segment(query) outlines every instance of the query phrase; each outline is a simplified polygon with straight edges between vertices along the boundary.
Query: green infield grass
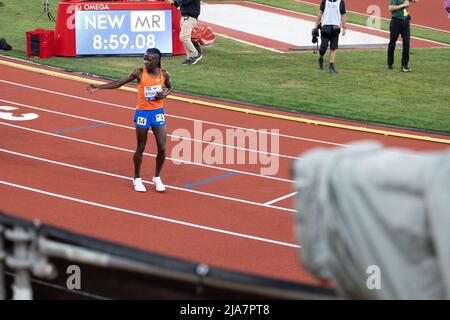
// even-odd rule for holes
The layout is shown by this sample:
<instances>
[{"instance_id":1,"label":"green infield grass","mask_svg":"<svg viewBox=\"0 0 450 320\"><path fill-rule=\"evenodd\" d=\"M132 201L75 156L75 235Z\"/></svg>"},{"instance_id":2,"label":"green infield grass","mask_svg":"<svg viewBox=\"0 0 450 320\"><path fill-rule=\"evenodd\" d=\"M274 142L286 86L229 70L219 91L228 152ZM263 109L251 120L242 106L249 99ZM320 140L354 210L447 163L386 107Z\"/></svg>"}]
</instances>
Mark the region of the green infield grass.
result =
<instances>
[{"instance_id":1,"label":"green infield grass","mask_svg":"<svg viewBox=\"0 0 450 320\"><path fill-rule=\"evenodd\" d=\"M337 54L336 68L340 73L336 75L318 71L317 56L310 52L276 53L218 36L215 44L205 47L205 56L196 66L182 66L183 56L163 57L163 67L170 72L175 90L188 93L282 109L372 123L376 123L450 134L450 48L412 49L410 63L412 73L404 74L399 71L401 50L397 49L395 70L388 71L386 67L386 50L340 50ZM54 25L42 13L42 0L4 0L0 10L0 37L5 38L13 47L13 51L3 51L3 55L26 59L26 49L25 32L37 28L54 29ZM49 59L29 59L36 62L80 72L86 72L108 78L117 79L126 75L134 68L142 64L142 57L91 57L75 58L53 57ZM318 6L301 4L285 0L258 0L257 2L316 15ZM413 27L412 35L441 42L450 43L450 34ZM367 17L349 13L349 22L365 25ZM50 5L56 17L57 1L52 0ZM386 29L388 22L382 22L382 28Z\"/></svg>"}]
</instances>

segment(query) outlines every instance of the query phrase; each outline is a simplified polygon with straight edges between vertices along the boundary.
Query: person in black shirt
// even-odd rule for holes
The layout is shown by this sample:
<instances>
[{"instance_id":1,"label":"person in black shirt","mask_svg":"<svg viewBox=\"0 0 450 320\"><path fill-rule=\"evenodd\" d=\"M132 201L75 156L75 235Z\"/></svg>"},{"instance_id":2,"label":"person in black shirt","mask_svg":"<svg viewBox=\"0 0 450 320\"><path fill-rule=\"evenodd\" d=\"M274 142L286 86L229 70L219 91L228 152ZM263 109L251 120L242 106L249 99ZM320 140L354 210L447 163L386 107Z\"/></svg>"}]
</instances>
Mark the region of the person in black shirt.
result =
<instances>
[{"instance_id":1,"label":"person in black shirt","mask_svg":"<svg viewBox=\"0 0 450 320\"><path fill-rule=\"evenodd\" d=\"M198 51L191 40L191 36L192 30L198 22L198 18L200 14L200 0L170 0L168 1L180 9L182 17L180 22L181 30L180 35L180 39L183 43L185 50L187 58L183 63L183 65L193 65L197 63L203 57L202 53Z\"/></svg>"},{"instance_id":2,"label":"person in black shirt","mask_svg":"<svg viewBox=\"0 0 450 320\"><path fill-rule=\"evenodd\" d=\"M320 7L320 12L316 20L313 32L318 28L319 24L321 24L321 45L319 51L320 55L319 62L319 66L320 70L323 70L323 57L327 50L329 43L330 45L330 50L329 73L337 73L334 66L336 55L336 51L338 48L339 35L341 31L340 27L342 23L342 34L345 35L346 27L346 12L344 0L322 0Z\"/></svg>"}]
</instances>

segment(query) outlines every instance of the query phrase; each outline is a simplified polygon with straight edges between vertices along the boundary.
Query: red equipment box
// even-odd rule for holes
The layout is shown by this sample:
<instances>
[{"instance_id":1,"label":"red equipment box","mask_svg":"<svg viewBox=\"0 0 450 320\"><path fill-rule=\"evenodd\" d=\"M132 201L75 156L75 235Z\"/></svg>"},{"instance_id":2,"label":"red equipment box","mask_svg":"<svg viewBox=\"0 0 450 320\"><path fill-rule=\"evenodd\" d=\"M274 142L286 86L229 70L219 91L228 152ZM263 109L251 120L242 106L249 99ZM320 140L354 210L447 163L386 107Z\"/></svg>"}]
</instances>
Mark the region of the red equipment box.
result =
<instances>
[{"instance_id":1,"label":"red equipment box","mask_svg":"<svg viewBox=\"0 0 450 320\"><path fill-rule=\"evenodd\" d=\"M54 36L54 31L52 30L37 29L35 30L26 32L27 48L27 55L30 57L47 58L51 57L55 55Z\"/></svg>"}]
</instances>

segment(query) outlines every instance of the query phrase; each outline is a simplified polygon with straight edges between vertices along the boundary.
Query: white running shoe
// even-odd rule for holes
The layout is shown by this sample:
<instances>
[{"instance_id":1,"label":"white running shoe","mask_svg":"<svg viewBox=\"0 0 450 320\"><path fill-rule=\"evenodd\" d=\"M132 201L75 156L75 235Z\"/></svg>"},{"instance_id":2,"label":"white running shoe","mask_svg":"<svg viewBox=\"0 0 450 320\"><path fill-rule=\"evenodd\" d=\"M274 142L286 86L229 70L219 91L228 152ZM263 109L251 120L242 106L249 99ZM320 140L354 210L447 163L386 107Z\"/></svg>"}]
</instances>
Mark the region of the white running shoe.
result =
<instances>
[{"instance_id":1,"label":"white running shoe","mask_svg":"<svg viewBox=\"0 0 450 320\"><path fill-rule=\"evenodd\" d=\"M141 178L136 178L134 179L133 180L133 184L135 191L140 192L145 192L147 191L143 183Z\"/></svg>"},{"instance_id":2,"label":"white running shoe","mask_svg":"<svg viewBox=\"0 0 450 320\"><path fill-rule=\"evenodd\" d=\"M155 183L156 187L156 191L161 192L165 191L165 187L163 183L162 182L160 177L153 177L152 181Z\"/></svg>"}]
</instances>

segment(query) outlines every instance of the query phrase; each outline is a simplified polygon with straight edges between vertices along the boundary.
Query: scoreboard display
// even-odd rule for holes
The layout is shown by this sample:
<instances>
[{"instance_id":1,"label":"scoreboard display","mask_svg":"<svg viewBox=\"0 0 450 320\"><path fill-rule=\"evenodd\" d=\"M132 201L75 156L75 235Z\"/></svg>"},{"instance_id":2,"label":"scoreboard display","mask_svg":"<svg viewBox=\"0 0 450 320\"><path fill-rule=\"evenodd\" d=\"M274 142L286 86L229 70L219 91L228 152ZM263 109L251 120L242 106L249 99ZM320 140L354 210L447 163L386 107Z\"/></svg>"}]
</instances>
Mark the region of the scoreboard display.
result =
<instances>
[{"instance_id":1,"label":"scoreboard display","mask_svg":"<svg viewBox=\"0 0 450 320\"><path fill-rule=\"evenodd\" d=\"M156 47L163 53L172 53L172 10L109 10L107 11L75 11L75 27L76 55L139 55L144 54L147 49Z\"/></svg>"}]
</instances>

